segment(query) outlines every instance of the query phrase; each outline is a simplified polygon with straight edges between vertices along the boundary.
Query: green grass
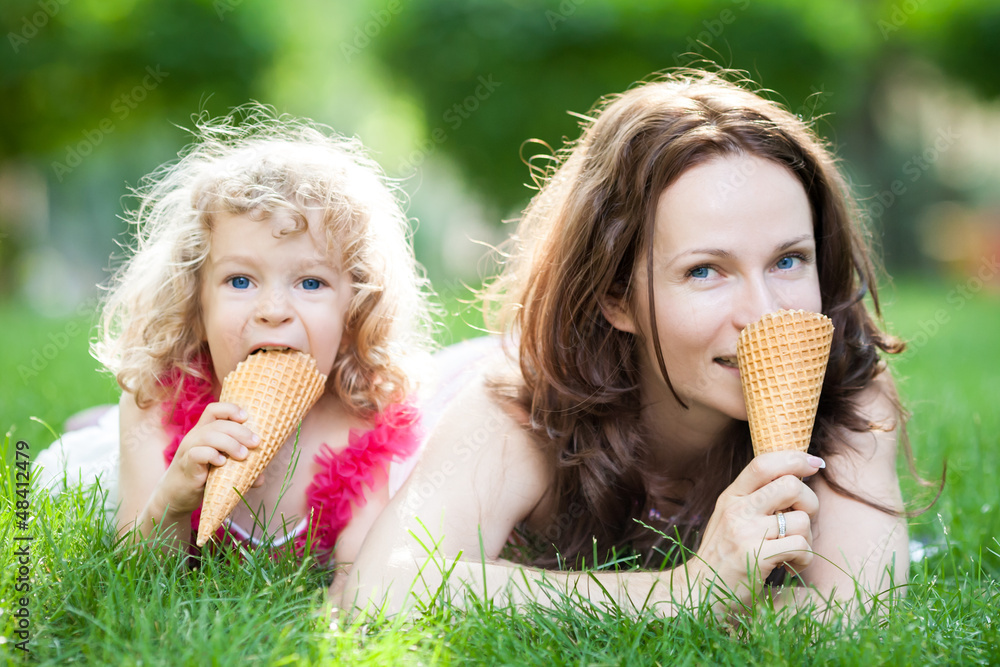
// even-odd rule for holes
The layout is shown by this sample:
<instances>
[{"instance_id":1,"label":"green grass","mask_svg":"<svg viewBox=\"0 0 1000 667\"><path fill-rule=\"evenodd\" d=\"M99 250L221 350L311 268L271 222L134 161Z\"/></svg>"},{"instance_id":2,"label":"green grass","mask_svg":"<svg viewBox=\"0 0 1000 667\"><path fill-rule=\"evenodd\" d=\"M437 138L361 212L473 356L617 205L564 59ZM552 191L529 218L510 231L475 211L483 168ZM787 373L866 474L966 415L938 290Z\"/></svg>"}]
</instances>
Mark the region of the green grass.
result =
<instances>
[{"instance_id":1,"label":"green grass","mask_svg":"<svg viewBox=\"0 0 1000 667\"><path fill-rule=\"evenodd\" d=\"M332 629L326 618L325 593L330 574L292 560L253 553L223 552L205 556L194 570L177 557L135 553L113 540L93 496L74 491L54 499L37 493L30 498L33 521L26 533L18 527L15 442L23 437L35 453L51 441L42 426L28 419L34 415L58 427L73 411L115 398L114 385L87 356L88 317L50 322L14 305L0 306L0 342L3 346L0 431L14 429L13 437L1 439L8 468L0 485L0 564L0 638L0 662L55 664L478 664L482 663L551 664L996 664L1000 659L1000 542L1000 495L996 490L1000 461L1000 426L995 407L1000 391L1000 297L985 291L959 302L951 291L956 285L903 284L885 298L890 330L920 343L893 364L906 403L913 414L909 429L918 464L925 477L936 478L947 458L947 482L942 497L930 511L911 521L911 534L939 550L913 567L908 595L902 601L887 601L882 615L862 618L851 628L821 624L807 614L789 615L759 610L730 627L693 613L670 621L625 618L616 610L580 601L568 602L554 611L504 609L473 604L467 612L437 603L419 620ZM16 536L31 535L30 655L14 649L18 605ZM37 375L21 380L18 367L28 368L35 349L46 359ZM450 340L466 335L451 316L441 339ZM932 336L926 335L940 310L947 315ZM448 311L462 309L450 300ZM919 490L907 483L910 496Z\"/></svg>"}]
</instances>

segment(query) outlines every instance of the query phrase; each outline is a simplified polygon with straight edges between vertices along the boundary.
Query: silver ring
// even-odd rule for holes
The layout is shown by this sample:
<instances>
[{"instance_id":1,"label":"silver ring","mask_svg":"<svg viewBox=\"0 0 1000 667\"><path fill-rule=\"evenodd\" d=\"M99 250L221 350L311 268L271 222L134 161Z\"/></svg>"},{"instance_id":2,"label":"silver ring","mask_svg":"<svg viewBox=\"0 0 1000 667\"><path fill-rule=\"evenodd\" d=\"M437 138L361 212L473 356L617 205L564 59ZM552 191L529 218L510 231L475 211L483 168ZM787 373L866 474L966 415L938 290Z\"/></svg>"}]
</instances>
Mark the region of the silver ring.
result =
<instances>
[{"instance_id":1,"label":"silver ring","mask_svg":"<svg viewBox=\"0 0 1000 667\"><path fill-rule=\"evenodd\" d=\"M786 537L786 520L783 512L779 511L775 513L778 523L778 538L780 539Z\"/></svg>"}]
</instances>

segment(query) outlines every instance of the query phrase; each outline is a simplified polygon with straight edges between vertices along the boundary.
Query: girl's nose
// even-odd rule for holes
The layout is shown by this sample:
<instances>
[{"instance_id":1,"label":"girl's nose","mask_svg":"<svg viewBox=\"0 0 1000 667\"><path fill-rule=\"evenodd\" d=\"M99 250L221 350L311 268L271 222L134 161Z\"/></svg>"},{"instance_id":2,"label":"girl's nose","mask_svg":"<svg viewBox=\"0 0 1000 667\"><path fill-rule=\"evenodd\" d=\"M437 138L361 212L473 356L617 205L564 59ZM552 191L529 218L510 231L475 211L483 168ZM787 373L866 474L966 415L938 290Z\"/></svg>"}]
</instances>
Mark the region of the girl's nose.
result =
<instances>
[{"instance_id":1,"label":"girl's nose","mask_svg":"<svg viewBox=\"0 0 1000 667\"><path fill-rule=\"evenodd\" d=\"M280 324L291 319L292 315L292 310L286 295L282 291L274 288L273 290L263 291L258 300L256 310L256 318L262 322L272 324Z\"/></svg>"}]
</instances>

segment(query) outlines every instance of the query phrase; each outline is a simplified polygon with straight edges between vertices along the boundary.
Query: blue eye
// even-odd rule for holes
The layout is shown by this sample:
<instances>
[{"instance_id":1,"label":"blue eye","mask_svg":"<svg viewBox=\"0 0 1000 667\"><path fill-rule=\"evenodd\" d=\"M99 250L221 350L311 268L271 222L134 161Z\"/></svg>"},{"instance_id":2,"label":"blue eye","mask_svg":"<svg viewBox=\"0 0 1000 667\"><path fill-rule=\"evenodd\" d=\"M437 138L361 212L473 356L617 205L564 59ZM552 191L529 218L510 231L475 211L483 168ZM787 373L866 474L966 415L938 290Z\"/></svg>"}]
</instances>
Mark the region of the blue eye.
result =
<instances>
[{"instance_id":1,"label":"blue eye","mask_svg":"<svg viewBox=\"0 0 1000 667\"><path fill-rule=\"evenodd\" d=\"M321 283L318 279L312 278L307 278L302 281L302 287L307 290L317 290L321 287Z\"/></svg>"},{"instance_id":2,"label":"blue eye","mask_svg":"<svg viewBox=\"0 0 1000 667\"><path fill-rule=\"evenodd\" d=\"M776 264L776 268L783 270L787 270L795 268L797 262L801 260L799 259L801 258L791 255L780 258Z\"/></svg>"},{"instance_id":3,"label":"blue eye","mask_svg":"<svg viewBox=\"0 0 1000 667\"><path fill-rule=\"evenodd\" d=\"M250 282L248 278L244 276L236 276L229 279L230 285L236 289L244 290L250 288Z\"/></svg>"},{"instance_id":4,"label":"blue eye","mask_svg":"<svg viewBox=\"0 0 1000 667\"><path fill-rule=\"evenodd\" d=\"M696 267L690 270L687 274L691 277L701 279L709 277L709 267Z\"/></svg>"}]
</instances>

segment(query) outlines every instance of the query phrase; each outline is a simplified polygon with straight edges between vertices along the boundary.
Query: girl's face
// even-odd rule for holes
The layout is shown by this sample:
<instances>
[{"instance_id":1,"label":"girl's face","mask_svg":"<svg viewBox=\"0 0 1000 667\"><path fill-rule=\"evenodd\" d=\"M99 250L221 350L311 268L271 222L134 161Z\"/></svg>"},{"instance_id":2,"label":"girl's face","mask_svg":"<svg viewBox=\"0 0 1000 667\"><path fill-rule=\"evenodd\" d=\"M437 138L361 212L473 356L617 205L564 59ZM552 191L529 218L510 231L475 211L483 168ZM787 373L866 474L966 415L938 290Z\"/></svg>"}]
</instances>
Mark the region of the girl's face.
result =
<instances>
[{"instance_id":1,"label":"girl's face","mask_svg":"<svg viewBox=\"0 0 1000 667\"><path fill-rule=\"evenodd\" d=\"M336 357L346 343L344 336L346 315L352 294L351 277L340 268L340 262L328 253L317 215L310 212L306 215L309 225L305 232L280 236L279 232L293 224L283 212L261 222L244 215L221 214L214 218L209 255L202 269L201 302L202 322L218 382L252 353L264 347L289 348L309 353L315 358L320 372L329 375Z\"/></svg>"},{"instance_id":2,"label":"girl's face","mask_svg":"<svg viewBox=\"0 0 1000 667\"><path fill-rule=\"evenodd\" d=\"M743 328L763 315L784 308L818 311L822 308L811 210L804 188L791 172L775 163L752 155L717 158L688 170L661 194L656 209L653 255L656 321L665 367L675 390L693 414L747 420L736 356L737 337ZM634 272L632 307L611 309L615 327L638 334L644 342L643 386L648 403L664 400L676 403L659 370L650 336L645 252Z\"/></svg>"}]
</instances>

